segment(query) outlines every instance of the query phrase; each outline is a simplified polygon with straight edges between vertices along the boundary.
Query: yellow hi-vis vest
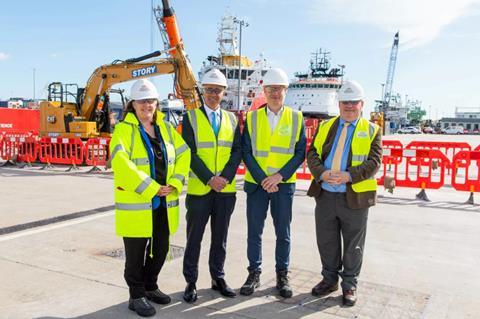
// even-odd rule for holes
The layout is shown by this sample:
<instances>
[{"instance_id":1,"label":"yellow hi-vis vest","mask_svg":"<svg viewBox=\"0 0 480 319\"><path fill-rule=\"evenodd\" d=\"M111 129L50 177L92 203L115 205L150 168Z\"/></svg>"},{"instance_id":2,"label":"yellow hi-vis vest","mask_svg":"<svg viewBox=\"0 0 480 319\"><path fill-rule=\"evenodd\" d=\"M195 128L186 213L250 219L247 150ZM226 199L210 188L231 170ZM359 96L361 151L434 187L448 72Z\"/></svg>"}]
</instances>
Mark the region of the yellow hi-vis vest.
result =
<instances>
[{"instance_id":1,"label":"yellow hi-vis vest","mask_svg":"<svg viewBox=\"0 0 480 319\"><path fill-rule=\"evenodd\" d=\"M230 158L234 137L235 131L237 124L237 119L233 113L221 109L221 119L219 131L216 137L209 120L205 114L201 109L195 109L188 112L188 116L194 133L195 143L197 150L197 154L211 172L215 175L219 176ZM205 184L190 170L189 180L187 189L187 193L193 195L205 195L211 191L211 187ZM222 190L222 193L232 193L236 192L236 188L235 179Z\"/></svg>"},{"instance_id":2,"label":"yellow hi-vis vest","mask_svg":"<svg viewBox=\"0 0 480 319\"><path fill-rule=\"evenodd\" d=\"M379 126L363 118L359 118L353 134L351 145L352 159L352 166L357 166L362 164L368 157L373 139L374 139L379 129ZM338 116L320 123L316 137L313 144L320 157L322 153L322 149L330 129L335 121L337 120ZM356 193L371 191L376 191L377 187L377 180L372 176L371 178L352 184L352 188Z\"/></svg>"},{"instance_id":3,"label":"yellow hi-vis vest","mask_svg":"<svg viewBox=\"0 0 480 319\"><path fill-rule=\"evenodd\" d=\"M160 189L160 184L151 178L149 158L140 134L139 123L134 114L129 113L123 122L116 125L110 144L110 155L114 177L114 191L116 214L116 234L123 237L139 237L148 238L153 235L152 218L152 199ZM164 114L157 111L157 123L167 152L165 160L167 164L166 179L166 184L172 186L176 189L166 197L168 220L170 234L175 234L179 224L179 195L186 180L190 165L190 150L182 138L170 124L164 120Z\"/></svg>"},{"instance_id":4,"label":"yellow hi-vis vest","mask_svg":"<svg viewBox=\"0 0 480 319\"><path fill-rule=\"evenodd\" d=\"M251 141L252 149L252 153L255 159L267 176L270 176L276 173L294 156L295 146L299 140L303 119L302 113L294 110L287 106L283 106L282 114L277 125L272 135L265 108L262 108L248 112L246 120ZM245 180L252 183L257 183L247 169ZM294 183L296 180L296 172L286 181L281 183Z\"/></svg>"}]
</instances>

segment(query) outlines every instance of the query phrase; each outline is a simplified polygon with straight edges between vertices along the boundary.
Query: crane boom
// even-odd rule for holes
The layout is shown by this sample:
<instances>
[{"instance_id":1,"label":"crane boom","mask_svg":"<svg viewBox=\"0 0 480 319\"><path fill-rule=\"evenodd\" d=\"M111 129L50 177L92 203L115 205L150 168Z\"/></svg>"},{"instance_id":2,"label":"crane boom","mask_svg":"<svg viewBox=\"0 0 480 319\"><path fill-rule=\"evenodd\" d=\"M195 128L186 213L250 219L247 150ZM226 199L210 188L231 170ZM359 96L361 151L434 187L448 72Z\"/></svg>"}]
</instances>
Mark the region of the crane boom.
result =
<instances>
[{"instance_id":1,"label":"crane boom","mask_svg":"<svg viewBox=\"0 0 480 319\"><path fill-rule=\"evenodd\" d=\"M395 35L392 47L391 52L389 63L385 88L383 99L383 106L386 107L389 105L392 92L392 88L397 58L399 43L399 33L398 31Z\"/></svg>"}]
</instances>

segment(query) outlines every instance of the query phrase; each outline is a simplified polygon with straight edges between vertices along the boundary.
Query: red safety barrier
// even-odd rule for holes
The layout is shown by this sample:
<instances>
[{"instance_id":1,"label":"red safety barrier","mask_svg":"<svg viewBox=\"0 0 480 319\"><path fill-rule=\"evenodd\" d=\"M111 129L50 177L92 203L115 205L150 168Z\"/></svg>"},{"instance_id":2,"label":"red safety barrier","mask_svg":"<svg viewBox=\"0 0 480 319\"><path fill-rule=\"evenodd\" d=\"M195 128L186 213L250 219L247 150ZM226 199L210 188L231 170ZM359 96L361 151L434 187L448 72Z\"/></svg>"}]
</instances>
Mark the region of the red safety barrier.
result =
<instances>
[{"instance_id":1,"label":"red safety barrier","mask_svg":"<svg viewBox=\"0 0 480 319\"><path fill-rule=\"evenodd\" d=\"M305 133L307 140L307 150L313 139L314 137L318 127L320 121L321 120L312 118L308 118L306 119L305 120Z\"/></svg>"},{"instance_id":2,"label":"red safety barrier","mask_svg":"<svg viewBox=\"0 0 480 319\"><path fill-rule=\"evenodd\" d=\"M307 161L305 160L296 172L296 175L297 179L302 180L310 180L312 177L311 173L309 170L307 163Z\"/></svg>"},{"instance_id":3,"label":"red safety barrier","mask_svg":"<svg viewBox=\"0 0 480 319\"><path fill-rule=\"evenodd\" d=\"M4 137L2 133L0 133L0 159L2 159L3 151L2 152L4 145Z\"/></svg>"},{"instance_id":4,"label":"red safety barrier","mask_svg":"<svg viewBox=\"0 0 480 319\"><path fill-rule=\"evenodd\" d=\"M20 142L18 150L17 161L20 162L24 162L29 164L35 162L37 159L40 147L38 137L32 137L23 137L19 138Z\"/></svg>"},{"instance_id":5,"label":"red safety barrier","mask_svg":"<svg viewBox=\"0 0 480 319\"><path fill-rule=\"evenodd\" d=\"M243 132L244 124L246 120L246 112L242 110L238 110L240 111L234 111L235 115L237 116L238 124L240 128L240 131Z\"/></svg>"},{"instance_id":6,"label":"red safety barrier","mask_svg":"<svg viewBox=\"0 0 480 319\"><path fill-rule=\"evenodd\" d=\"M40 143L40 147L39 158L40 162L48 164L60 164L81 165L84 161L85 147L82 141L78 138L57 138L45 137L41 139Z\"/></svg>"},{"instance_id":7,"label":"red safety barrier","mask_svg":"<svg viewBox=\"0 0 480 319\"><path fill-rule=\"evenodd\" d=\"M462 142L449 142L427 141L411 141L404 149L412 149L435 150L439 150L452 162L454 157L458 152L463 151L470 151L471 147L468 143ZM447 173L450 174L451 167L447 165ZM426 164L425 159L422 165Z\"/></svg>"},{"instance_id":8,"label":"red safety barrier","mask_svg":"<svg viewBox=\"0 0 480 319\"><path fill-rule=\"evenodd\" d=\"M396 140L382 140L382 149L394 149L401 150L403 149L403 145L400 141ZM391 164L397 164L402 161L402 157L387 157L383 159L385 160L387 165L388 164L390 169Z\"/></svg>"},{"instance_id":9,"label":"red safety barrier","mask_svg":"<svg viewBox=\"0 0 480 319\"><path fill-rule=\"evenodd\" d=\"M90 166L106 165L109 158L109 148L110 138L90 138L85 145L85 163Z\"/></svg>"},{"instance_id":10,"label":"red safety barrier","mask_svg":"<svg viewBox=\"0 0 480 319\"><path fill-rule=\"evenodd\" d=\"M398 140L382 140L382 148L385 149L387 148L392 149L403 149L403 144Z\"/></svg>"},{"instance_id":11,"label":"red safety barrier","mask_svg":"<svg viewBox=\"0 0 480 319\"><path fill-rule=\"evenodd\" d=\"M244 161L242 161L237 169L237 170L236 174L243 175L246 173L246 165L242 162Z\"/></svg>"},{"instance_id":12,"label":"red safety barrier","mask_svg":"<svg viewBox=\"0 0 480 319\"><path fill-rule=\"evenodd\" d=\"M31 133L33 132L16 131L12 131L10 132L3 132L4 137L7 138L12 138L29 137L34 137L38 135Z\"/></svg>"},{"instance_id":13,"label":"red safety barrier","mask_svg":"<svg viewBox=\"0 0 480 319\"><path fill-rule=\"evenodd\" d=\"M424 189L437 189L443 186L445 181L445 170L450 165L450 161L442 152L438 150L384 149L382 158L383 168L382 176L377 179L378 185L383 185L387 173L387 165L390 164L393 166L393 177L395 182L395 186L404 187L408 187ZM439 173L434 174L431 163L437 160Z\"/></svg>"},{"instance_id":14,"label":"red safety barrier","mask_svg":"<svg viewBox=\"0 0 480 319\"><path fill-rule=\"evenodd\" d=\"M480 151L461 151L456 154L453 159L452 166L455 168L452 173L452 180L451 184L453 188L460 191L479 192L480 190Z\"/></svg>"},{"instance_id":15,"label":"red safety barrier","mask_svg":"<svg viewBox=\"0 0 480 319\"><path fill-rule=\"evenodd\" d=\"M15 161L17 157L20 142L20 138L12 137L8 137L4 135L3 135L2 139L2 143L0 145L0 158L8 162Z\"/></svg>"}]
</instances>

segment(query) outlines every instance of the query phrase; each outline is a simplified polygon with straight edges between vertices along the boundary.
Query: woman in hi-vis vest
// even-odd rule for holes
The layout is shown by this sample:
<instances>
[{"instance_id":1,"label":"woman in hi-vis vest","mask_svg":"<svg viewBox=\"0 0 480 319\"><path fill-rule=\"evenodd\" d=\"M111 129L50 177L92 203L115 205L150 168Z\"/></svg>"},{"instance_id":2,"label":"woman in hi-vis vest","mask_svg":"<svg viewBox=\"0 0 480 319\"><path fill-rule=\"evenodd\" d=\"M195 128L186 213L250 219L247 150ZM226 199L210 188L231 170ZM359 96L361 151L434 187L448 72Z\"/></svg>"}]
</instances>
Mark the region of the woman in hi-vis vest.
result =
<instances>
[{"instance_id":1,"label":"woman in hi-vis vest","mask_svg":"<svg viewBox=\"0 0 480 319\"><path fill-rule=\"evenodd\" d=\"M156 311L149 301L159 304L168 304L172 299L158 288L157 281L158 275L164 263L169 250L169 237L177 230L179 222L179 196L184 185L189 171L191 154L187 145L171 124L165 121L163 113L157 110L159 104L157 90L149 80L137 80L131 88L131 100L127 106L124 120L116 125L110 144L110 158L114 175L114 184L116 219L116 234L123 237L126 259L124 276L129 288L130 296L128 308L141 316L154 316Z\"/></svg>"}]
</instances>

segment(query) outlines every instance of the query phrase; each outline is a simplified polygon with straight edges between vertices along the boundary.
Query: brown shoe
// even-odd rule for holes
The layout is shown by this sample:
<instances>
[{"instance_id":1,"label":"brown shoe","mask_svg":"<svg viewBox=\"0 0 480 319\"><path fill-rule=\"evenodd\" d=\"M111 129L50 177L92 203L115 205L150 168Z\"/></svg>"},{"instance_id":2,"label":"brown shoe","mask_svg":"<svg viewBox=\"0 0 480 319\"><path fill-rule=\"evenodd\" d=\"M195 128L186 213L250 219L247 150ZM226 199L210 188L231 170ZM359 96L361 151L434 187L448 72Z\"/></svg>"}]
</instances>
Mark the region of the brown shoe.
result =
<instances>
[{"instance_id":1,"label":"brown shoe","mask_svg":"<svg viewBox=\"0 0 480 319\"><path fill-rule=\"evenodd\" d=\"M325 296L337 290L338 290L338 282L336 283L329 283L324 280L320 281L314 288L313 286L311 293L313 296L320 297Z\"/></svg>"},{"instance_id":2,"label":"brown shoe","mask_svg":"<svg viewBox=\"0 0 480 319\"><path fill-rule=\"evenodd\" d=\"M357 300L357 296L356 289L350 289L346 290L343 290L343 305L348 306L354 306Z\"/></svg>"}]
</instances>

